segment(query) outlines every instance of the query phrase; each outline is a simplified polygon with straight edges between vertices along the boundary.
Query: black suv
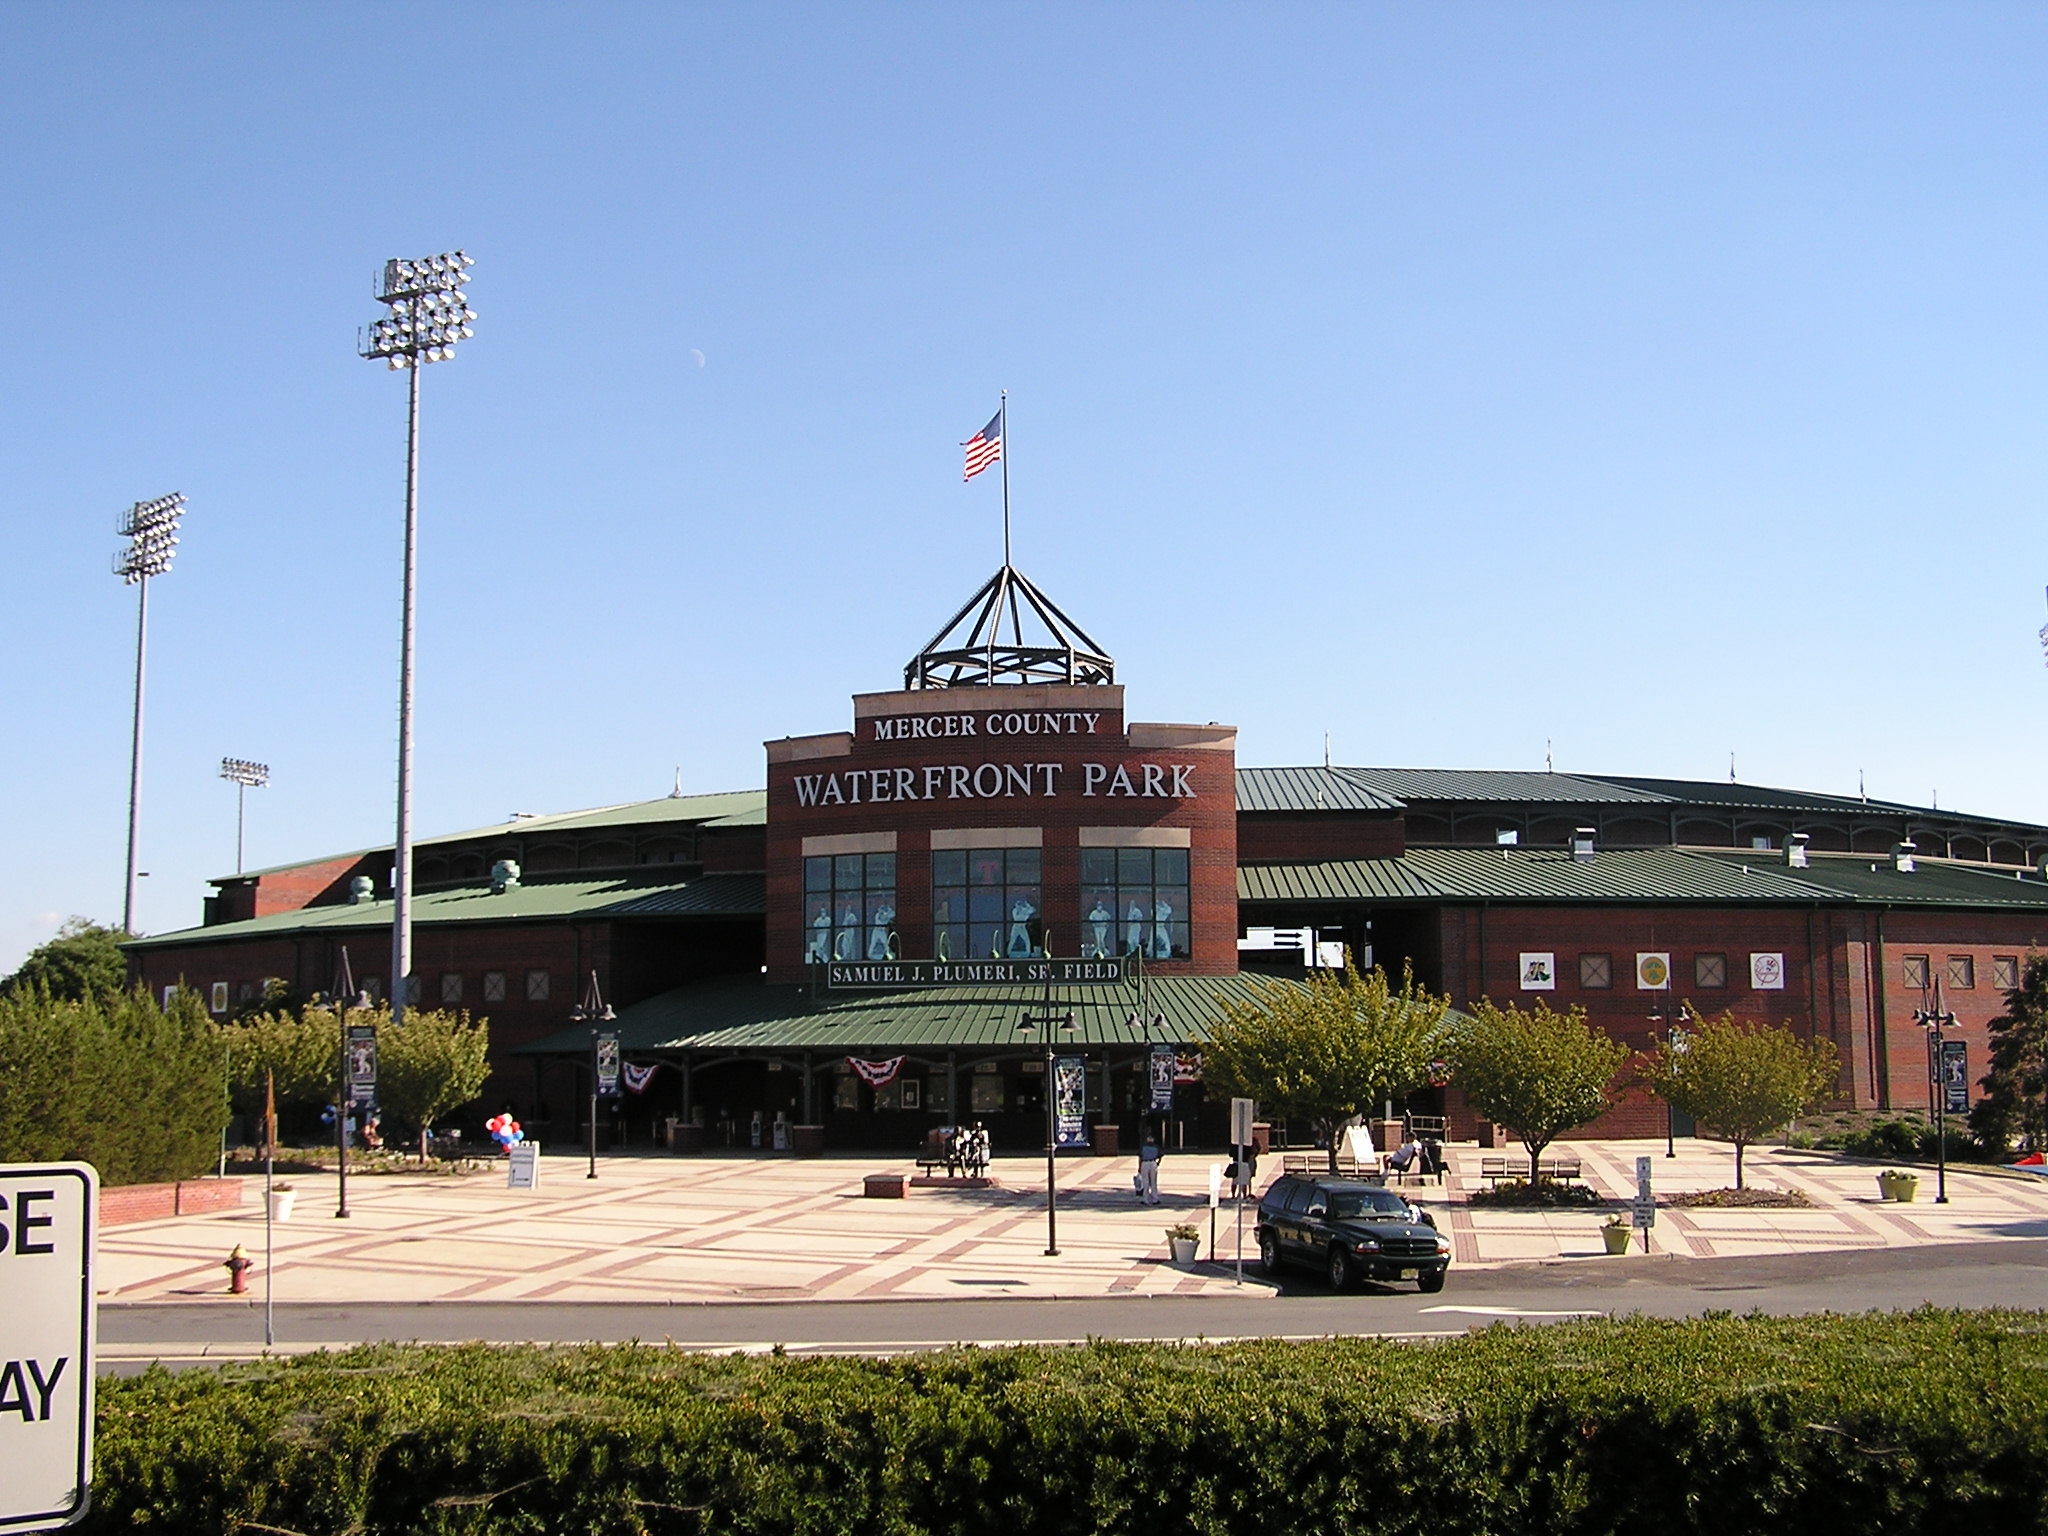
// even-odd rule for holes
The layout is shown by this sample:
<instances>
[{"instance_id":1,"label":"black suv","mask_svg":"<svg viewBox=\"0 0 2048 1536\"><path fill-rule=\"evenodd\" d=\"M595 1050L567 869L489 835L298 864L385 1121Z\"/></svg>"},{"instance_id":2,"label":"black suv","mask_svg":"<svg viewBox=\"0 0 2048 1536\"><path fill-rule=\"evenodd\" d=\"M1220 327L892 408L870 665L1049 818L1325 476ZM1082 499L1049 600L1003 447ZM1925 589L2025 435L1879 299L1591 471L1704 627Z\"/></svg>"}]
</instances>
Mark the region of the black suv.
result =
<instances>
[{"instance_id":1,"label":"black suv","mask_svg":"<svg viewBox=\"0 0 2048 1536\"><path fill-rule=\"evenodd\" d=\"M1258 1206L1257 1231L1263 1270L1272 1276L1290 1261L1309 1263L1325 1270L1334 1289L1349 1289L1361 1276L1378 1280L1415 1279L1423 1293L1442 1290L1450 1258L1451 1241L1437 1232L1431 1217L1383 1185L1285 1174L1269 1187Z\"/></svg>"}]
</instances>

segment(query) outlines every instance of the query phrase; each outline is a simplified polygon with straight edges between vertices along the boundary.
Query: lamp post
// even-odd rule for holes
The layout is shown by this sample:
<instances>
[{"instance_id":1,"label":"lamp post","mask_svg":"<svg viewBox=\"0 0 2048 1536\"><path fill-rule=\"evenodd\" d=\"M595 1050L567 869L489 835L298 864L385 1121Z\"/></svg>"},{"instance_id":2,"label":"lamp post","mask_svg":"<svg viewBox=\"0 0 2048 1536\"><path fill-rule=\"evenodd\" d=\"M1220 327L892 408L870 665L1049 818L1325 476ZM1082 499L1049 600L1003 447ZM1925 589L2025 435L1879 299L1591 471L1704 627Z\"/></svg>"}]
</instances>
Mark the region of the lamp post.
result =
<instances>
[{"instance_id":1,"label":"lamp post","mask_svg":"<svg viewBox=\"0 0 2048 1536\"><path fill-rule=\"evenodd\" d=\"M1044 1079L1043 1086L1046 1120L1046 1151L1048 1170L1047 1215L1048 1221L1048 1239L1045 1256L1059 1256L1056 1233L1056 1165L1057 1145L1056 1104L1056 1055L1051 1029L1056 1024L1064 1035L1072 1036L1076 1028L1073 1013L1054 1015L1048 1012L1040 1015L1023 1014L1016 1031L1028 1041L1037 1027L1044 1026L1047 1030L1044 1045Z\"/></svg>"},{"instance_id":2,"label":"lamp post","mask_svg":"<svg viewBox=\"0 0 2048 1536\"><path fill-rule=\"evenodd\" d=\"M596 973L593 969L581 1002L571 1011L570 1018L572 1023L587 1023L590 1027L591 1045L587 1179L597 1179L597 1119L601 1089L601 1032L598 1025L613 1022L616 1016L613 1009L603 1001ZM611 1040L616 1049L616 1036ZM618 1064L614 1056L613 1069Z\"/></svg>"},{"instance_id":3,"label":"lamp post","mask_svg":"<svg viewBox=\"0 0 2048 1536\"><path fill-rule=\"evenodd\" d=\"M357 989L353 978L347 948L343 946L331 997L336 1010L339 1047L335 1120L338 1156L338 1202L335 1217L343 1220L350 1216L347 1201L348 1112L350 1105L349 1037L347 1020L350 1012L370 1009L373 1005L366 992Z\"/></svg>"},{"instance_id":4,"label":"lamp post","mask_svg":"<svg viewBox=\"0 0 2048 1536\"><path fill-rule=\"evenodd\" d=\"M470 337L475 316L462 293L473 260L460 250L417 260L392 259L384 264L376 300L390 311L359 334L359 355L409 373L401 633L397 814L392 885L394 897L391 1000L393 1024L402 1022L411 976L411 906L413 863L411 816L420 369L427 364L453 359L456 342Z\"/></svg>"},{"instance_id":5,"label":"lamp post","mask_svg":"<svg viewBox=\"0 0 2048 1536\"><path fill-rule=\"evenodd\" d=\"M115 556L112 569L125 583L138 586L138 620L133 709L123 931L134 934L137 884L140 767L142 751L146 653L148 583L151 577L167 574L178 542L177 532L186 500L181 493L174 493L132 505L117 525L117 534L130 540L128 548Z\"/></svg>"},{"instance_id":6,"label":"lamp post","mask_svg":"<svg viewBox=\"0 0 2048 1536\"><path fill-rule=\"evenodd\" d=\"M245 790L251 787L261 788L268 784L270 771L269 765L225 756L221 761L219 777L237 785L237 806L236 875L242 874L244 862Z\"/></svg>"},{"instance_id":7,"label":"lamp post","mask_svg":"<svg viewBox=\"0 0 2048 1536\"><path fill-rule=\"evenodd\" d=\"M1933 984L1931 1005L1923 1001L1923 1007L1914 1011L1914 1019L1928 1030L1930 1079L1933 1086L1938 1158L1936 1203L1947 1203L1946 1188L1945 1122L1946 1086L1942 1079L1945 1040L1944 1031L1958 1023L1955 1014L1943 1008L1940 979L1935 977Z\"/></svg>"}]
</instances>

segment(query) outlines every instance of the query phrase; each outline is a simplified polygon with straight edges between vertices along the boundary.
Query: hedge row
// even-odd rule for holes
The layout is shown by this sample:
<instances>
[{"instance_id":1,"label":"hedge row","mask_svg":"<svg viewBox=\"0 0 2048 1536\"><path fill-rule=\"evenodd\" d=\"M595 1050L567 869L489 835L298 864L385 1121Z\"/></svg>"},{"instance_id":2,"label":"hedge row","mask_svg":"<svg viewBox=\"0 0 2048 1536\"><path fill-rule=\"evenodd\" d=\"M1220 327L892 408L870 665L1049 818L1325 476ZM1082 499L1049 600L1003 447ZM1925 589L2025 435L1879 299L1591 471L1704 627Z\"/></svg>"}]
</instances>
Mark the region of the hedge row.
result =
<instances>
[{"instance_id":1,"label":"hedge row","mask_svg":"<svg viewBox=\"0 0 2048 1536\"><path fill-rule=\"evenodd\" d=\"M1490 1330L1455 1341L971 1349L878 1361L700 1356L661 1348L377 1347L280 1363L104 1383L91 1530L358 1532L669 1532L1219 1533L1474 1533L2023 1532L2048 1528L2048 1314L1927 1312L1854 1318L1649 1320Z\"/></svg>"}]
</instances>

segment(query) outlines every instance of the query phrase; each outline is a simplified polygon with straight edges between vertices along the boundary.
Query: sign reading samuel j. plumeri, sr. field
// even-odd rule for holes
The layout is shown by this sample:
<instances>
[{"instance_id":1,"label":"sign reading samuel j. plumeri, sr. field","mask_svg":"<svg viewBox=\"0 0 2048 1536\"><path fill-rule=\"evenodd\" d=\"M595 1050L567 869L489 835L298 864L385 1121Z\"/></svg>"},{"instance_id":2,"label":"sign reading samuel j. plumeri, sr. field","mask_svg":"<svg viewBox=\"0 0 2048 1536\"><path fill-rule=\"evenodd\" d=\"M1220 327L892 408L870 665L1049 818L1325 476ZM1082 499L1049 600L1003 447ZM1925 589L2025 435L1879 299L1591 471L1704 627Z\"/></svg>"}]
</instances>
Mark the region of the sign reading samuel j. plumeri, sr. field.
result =
<instances>
[{"instance_id":1,"label":"sign reading samuel j. plumeri, sr. field","mask_svg":"<svg viewBox=\"0 0 2048 1536\"><path fill-rule=\"evenodd\" d=\"M925 961L831 962L826 967L826 986L833 990L885 989L977 985L1116 985L1126 980L1125 961L1119 957L1102 959L1052 958L963 961Z\"/></svg>"},{"instance_id":2,"label":"sign reading samuel j. plumeri, sr. field","mask_svg":"<svg viewBox=\"0 0 2048 1536\"><path fill-rule=\"evenodd\" d=\"M84 1164L0 1165L0 1293L7 1303L0 1327L0 1533L56 1529L82 1516L88 1501L95 1377L94 1234L98 1200L97 1172Z\"/></svg>"}]
</instances>

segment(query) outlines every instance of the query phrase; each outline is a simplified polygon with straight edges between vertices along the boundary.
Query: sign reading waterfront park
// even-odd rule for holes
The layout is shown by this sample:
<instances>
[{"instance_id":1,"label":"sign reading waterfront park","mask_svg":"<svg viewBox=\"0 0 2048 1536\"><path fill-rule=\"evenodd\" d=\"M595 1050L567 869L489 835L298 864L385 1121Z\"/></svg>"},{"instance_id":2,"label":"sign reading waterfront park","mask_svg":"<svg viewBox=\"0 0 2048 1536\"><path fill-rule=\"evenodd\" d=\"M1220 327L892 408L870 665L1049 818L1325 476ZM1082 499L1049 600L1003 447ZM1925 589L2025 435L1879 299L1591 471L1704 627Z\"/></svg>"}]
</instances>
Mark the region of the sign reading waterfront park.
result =
<instances>
[{"instance_id":1,"label":"sign reading waterfront park","mask_svg":"<svg viewBox=\"0 0 2048 1536\"><path fill-rule=\"evenodd\" d=\"M93 1243L98 1191L96 1171L84 1164L0 1165L0 1273L8 1303L0 1335L0 1532L51 1530L83 1516L88 1502L96 1367Z\"/></svg>"},{"instance_id":2,"label":"sign reading waterfront park","mask_svg":"<svg viewBox=\"0 0 2048 1536\"><path fill-rule=\"evenodd\" d=\"M830 962L825 966L827 987L834 990L899 989L975 985L1025 985L1032 986L1117 985L1126 981L1124 958L1102 959L1056 958L931 961Z\"/></svg>"}]
</instances>

